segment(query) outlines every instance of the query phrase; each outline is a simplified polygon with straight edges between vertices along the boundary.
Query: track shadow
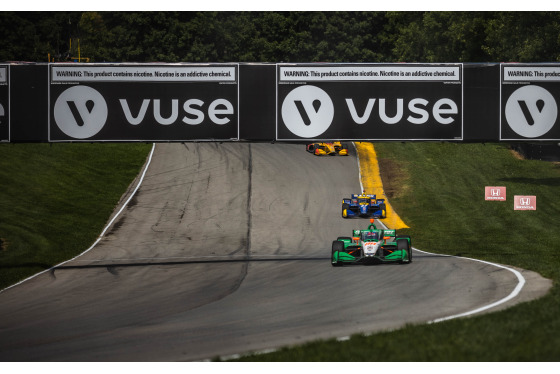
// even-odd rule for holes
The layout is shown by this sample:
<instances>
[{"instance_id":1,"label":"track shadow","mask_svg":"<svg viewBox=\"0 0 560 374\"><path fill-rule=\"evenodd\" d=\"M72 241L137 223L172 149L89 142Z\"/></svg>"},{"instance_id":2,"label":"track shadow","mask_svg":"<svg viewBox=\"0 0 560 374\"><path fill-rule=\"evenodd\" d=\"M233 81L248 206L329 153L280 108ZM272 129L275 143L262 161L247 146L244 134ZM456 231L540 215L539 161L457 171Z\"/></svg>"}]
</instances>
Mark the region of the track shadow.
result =
<instances>
[{"instance_id":1,"label":"track shadow","mask_svg":"<svg viewBox=\"0 0 560 374\"><path fill-rule=\"evenodd\" d=\"M97 264L77 265L64 265L52 268L51 271L53 273L59 270L93 269L98 268L127 268L138 267L161 266L193 265L202 264L238 263L261 262L282 262L305 261L330 261L330 257L284 257L280 258L239 258L217 259L199 259L184 261L161 261L151 262L119 263L108 263L106 262Z\"/></svg>"},{"instance_id":2,"label":"track shadow","mask_svg":"<svg viewBox=\"0 0 560 374\"><path fill-rule=\"evenodd\" d=\"M105 269L110 272L114 269L119 268L135 268L157 266L197 265L202 264L246 263L271 262L297 262L301 261L316 262L325 262L330 265L331 257L301 257L292 256L288 257L271 257L265 258L251 257L233 258L211 259L197 259L177 261L156 261L134 262L121 263L117 262L103 262L91 264L77 265L64 265L55 267L50 270L52 276L55 271L64 270L97 269L96 268ZM436 258L445 259L453 258L453 255L438 255L415 253L413 259L427 258L432 259ZM387 262L389 263L359 264L354 265L369 266L375 266L402 265L399 263ZM455 257L462 257L460 253Z\"/></svg>"}]
</instances>

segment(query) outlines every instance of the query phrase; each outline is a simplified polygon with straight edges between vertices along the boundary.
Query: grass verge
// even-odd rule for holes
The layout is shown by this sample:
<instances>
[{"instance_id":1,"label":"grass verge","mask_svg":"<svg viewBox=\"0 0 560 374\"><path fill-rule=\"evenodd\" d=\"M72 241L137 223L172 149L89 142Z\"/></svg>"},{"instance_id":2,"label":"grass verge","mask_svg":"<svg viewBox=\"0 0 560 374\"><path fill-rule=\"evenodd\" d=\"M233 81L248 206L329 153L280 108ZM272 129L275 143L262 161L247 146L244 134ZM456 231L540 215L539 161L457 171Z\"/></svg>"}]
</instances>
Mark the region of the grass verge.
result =
<instances>
[{"instance_id":1,"label":"grass verge","mask_svg":"<svg viewBox=\"0 0 560 374\"><path fill-rule=\"evenodd\" d=\"M151 148L151 144L0 144L0 290L34 274L75 256L89 247L99 235L118 201L129 185L137 175Z\"/></svg>"},{"instance_id":2,"label":"grass verge","mask_svg":"<svg viewBox=\"0 0 560 374\"><path fill-rule=\"evenodd\" d=\"M235 361L477 361L525 361L558 362L560 358L560 289L560 200L558 196L560 184L560 164L540 161L522 160L510 151L507 145L493 144L414 143L380 143L375 146L379 160L384 185L391 193L390 202L409 227L398 232L412 236L415 247L432 252L462 256L515 266L534 271L555 281L551 292L545 297L498 312L428 325L408 325L396 331L379 333L367 336L355 335L343 343L332 340L319 341L266 354L245 356ZM513 195L537 195L537 211L513 211ZM507 186L507 202L488 202L484 200L484 186Z\"/></svg>"}]
</instances>

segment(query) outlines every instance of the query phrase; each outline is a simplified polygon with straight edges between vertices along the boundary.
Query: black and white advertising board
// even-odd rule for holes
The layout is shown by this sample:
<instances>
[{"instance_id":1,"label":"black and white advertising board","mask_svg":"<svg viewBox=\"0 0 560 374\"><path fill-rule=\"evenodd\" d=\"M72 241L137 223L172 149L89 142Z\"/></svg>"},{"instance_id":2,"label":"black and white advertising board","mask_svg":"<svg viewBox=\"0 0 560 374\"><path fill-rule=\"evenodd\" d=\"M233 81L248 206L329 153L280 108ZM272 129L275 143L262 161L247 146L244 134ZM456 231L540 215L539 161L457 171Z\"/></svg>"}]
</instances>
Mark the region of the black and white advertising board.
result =
<instances>
[{"instance_id":1,"label":"black and white advertising board","mask_svg":"<svg viewBox=\"0 0 560 374\"><path fill-rule=\"evenodd\" d=\"M9 65L0 65L0 142L10 142L10 115L9 117L10 106L9 99L10 101L9 86Z\"/></svg>"},{"instance_id":2,"label":"black and white advertising board","mask_svg":"<svg viewBox=\"0 0 560 374\"><path fill-rule=\"evenodd\" d=\"M277 69L277 109L276 140L444 140L459 141L463 139L463 64L278 64Z\"/></svg>"},{"instance_id":3,"label":"black and white advertising board","mask_svg":"<svg viewBox=\"0 0 560 374\"><path fill-rule=\"evenodd\" d=\"M538 141L560 141L560 128L558 112L558 104L560 100L560 64L501 64L501 86L500 99L501 103L500 122L500 140L507 141L519 141L523 140Z\"/></svg>"},{"instance_id":4,"label":"black and white advertising board","mask_svg":"<svg viewBox=\"0 0 560 374\"><path fill-rule=\"evenodd\" d=\"M238 64L73 64L49 64L49 141L140 141L239 140L238 82Z\"/></svg>"}]
</instances>

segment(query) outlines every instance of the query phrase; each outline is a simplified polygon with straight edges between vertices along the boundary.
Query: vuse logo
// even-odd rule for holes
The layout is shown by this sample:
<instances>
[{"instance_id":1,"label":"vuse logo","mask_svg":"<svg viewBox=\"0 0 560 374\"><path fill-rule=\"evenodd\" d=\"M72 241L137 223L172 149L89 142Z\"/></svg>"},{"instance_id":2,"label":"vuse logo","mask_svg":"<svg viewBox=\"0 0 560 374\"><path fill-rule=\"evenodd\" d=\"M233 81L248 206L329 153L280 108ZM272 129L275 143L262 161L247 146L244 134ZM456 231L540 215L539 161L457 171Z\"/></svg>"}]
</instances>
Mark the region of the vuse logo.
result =
<instances>
[{"instance_id":1,"label":"vuse logo","mask_svg":"<svg viewBox=\"0 0 560 374\"><path fill-rule=\"evenodd\" d=\"M305 85L292 90L285 98L281 109L282 118L287 128L294 134L303 138L314 138L324 133L330 126L334 117L334 105L329 95L323 90L315 86Z\"/></svg>"},{"instance_id":2,"label":"vuse logo","mask_svg":"<svg viewBox=\"0 0 560 374\"><path fill-rule=\"evenodd\" d=\"M513 92L506 103L505 110L505 116L508 123L512 130L518 134L526 138L534 138L539 137L547 133L554 125L556 121L558 112L557 104L554 98L550 92L540 86L532 85L528 85L520 88Z\"/></svg>"},{"instance_id":3,"label":"vuse logo","mask_svg":"<svg viewBox=\"0 0 560 374\"><path fill-rule=\"evenodd\" d=\"M108 114L108 110L106 102L102 95L93 88L86 86L73 86L62 93L58 98L54 106L54 118L57 125L66 135L77 139L84 139L89 138L97 134L103 127L107 120Z\"/></svg>"}]
</instances>

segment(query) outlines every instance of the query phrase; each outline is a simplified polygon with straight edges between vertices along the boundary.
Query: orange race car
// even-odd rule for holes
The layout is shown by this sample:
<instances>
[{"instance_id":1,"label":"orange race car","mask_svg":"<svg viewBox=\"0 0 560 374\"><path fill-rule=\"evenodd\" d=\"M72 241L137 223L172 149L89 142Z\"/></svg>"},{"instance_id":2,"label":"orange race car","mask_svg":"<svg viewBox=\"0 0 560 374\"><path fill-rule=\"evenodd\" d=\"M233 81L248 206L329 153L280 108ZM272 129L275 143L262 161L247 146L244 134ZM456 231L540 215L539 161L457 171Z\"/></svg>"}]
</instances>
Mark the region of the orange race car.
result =
<instances>
[{"instance_id":1,"label":"orange race car","mask_svg":"<svg viewBox=\"0 0 560 374\"><path fill-rule=\"evenodd\" d=\"M348 156L348 146L338 141L331 143L314 143L308 144L306 150L311 153L318 156L327 155L333 156L335 155Z\"/></svg>"}]
</instances>

